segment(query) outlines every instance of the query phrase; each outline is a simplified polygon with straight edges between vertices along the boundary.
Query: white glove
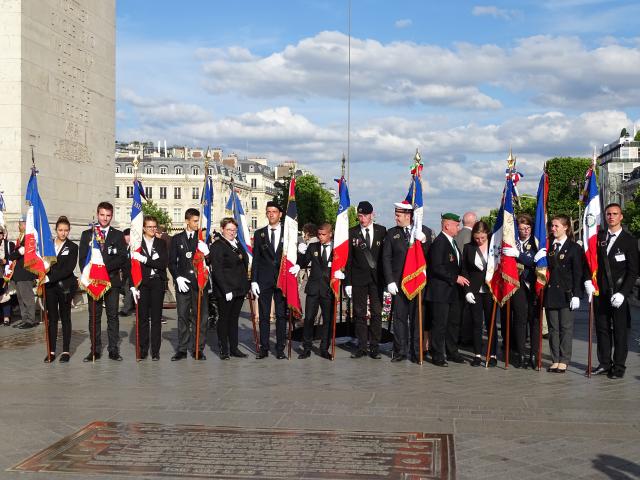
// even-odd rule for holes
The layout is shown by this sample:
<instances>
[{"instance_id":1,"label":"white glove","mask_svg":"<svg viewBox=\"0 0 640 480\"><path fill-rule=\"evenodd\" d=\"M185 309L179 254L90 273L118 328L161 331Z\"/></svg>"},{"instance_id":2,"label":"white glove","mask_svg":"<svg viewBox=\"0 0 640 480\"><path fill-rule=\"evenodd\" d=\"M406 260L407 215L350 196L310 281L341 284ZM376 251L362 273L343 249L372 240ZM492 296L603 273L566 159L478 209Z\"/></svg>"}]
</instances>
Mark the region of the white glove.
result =
<instances>
[{"instance_id":1,"label":"white glove","mask_svg":"<svg viewBox=\"0 0 640 480\"><path fill-rule=\"evenodd\" d=\"M304 255L306 253L308 246L306 243L300 243L298 246L298 251L299 253Z\"/></svg>"},{"instance_id":2,"label":"white glove","mask_svg":"<svg viewBox=\"0 0 640 480\"><path fill-rule=\"evenodd\" d=\"M541 248L543 249L538 250L534 257L534 261L537 262L542 258L546 256L547 254L547 249L545 248Z\"/></svg>"},{"instance_id":3,"label":"white glove","mask_svg":"<svg viewBox=\"0 0 640 480\"><path fill-rule=\"evenodd\" d=\"M580 304L580 299L577 297L572 297L570 303L570 307L569 305L570 310L576 310L579 308Z\"/></svg>"},{"instance_id":4,"label":"white glove","mask_svg":"<svg viewBox=\"0 0 640 480\"><path fill-rule=\"evenodd\" d=\"M398 288L395 282L391 282L387 287L387 291L392 295L396 295L398 292Z\"/></svg>"},{"instance_id":5,"label":"white glove","mask_svg":"<svg viewBox=\"0 0 640 480\"><path fill-rule=\"evenodd\" d=\"M346 286L345 287L345 291L346 295L350 298L352 297L352 286L350 285Z\"/></svg>"},{"instance_id":6,"label":"white glove","mask_svg":"<svg viewBox=\"0 0 640 480\"><path fill-rule=\"evenodd\" d=\"M18 251L20 255L24 255L25 251L25 250L24 246L20 246L22 247L19 247Z\"/></svg>"},{"instance_id":7,"label":"white glove","mask_svg":"<svg viewBox=\"0 0 640 480\"><path fill-rule=\"evenodd\" d=\"M49 282L49 278L47 274L44 278L42 283L45 284Z\"/></svg>"},{"instance_id":8,"label":"white glove","mask_svg":"<svg viewBox=\"0 0 640 480\"><path fill-rule=\"evenodd\" d=\"M179 292L184 293L188 292L189 288L190 280L189 280L181 276L176 278L176 282L178 287Z\"/></svg>"},{"instance_id":9,"label":"white glove","mask_svg":"<svg viewBox=\"0 0 640 480\"><path fill-rule=\"evenodd\" d=\"M595 288L591 280L588 280L584 282L584 287L586 292L589 297L590 298L595 292Z\"/></svg>"},{"instance_id":10,"label":"white glove","mask_svg":"<svg viewBox=\"0 0 640 480\"><path fill-rule=\"evenodd\" d=\"M624 302L625 298L621 293L616 293L610 298L611 306L615 308L619 308L622 304Z\"/></svg>"},{"instance_id":11,"label":"white glove","mask_svg":"<svg viewBox=\"0 0 640 480\"><path fill-rule=\"evenodd\" d=\"M471 292L470 292L465 295L465 300L470 304L476 304L476 300L474 294Z\"/></svg>"},{"instance_id":12,"label":"white glove","mask_svg":"<svg viewBox=\"0 0 640 480\"><path fill-rule=\"evenodd\" d=\"M132 259L136 260L143 264L146 263L147 259L147 257L143 255L139 252L136 251L131 254Z\"/></svg>"},{"instance_id":13,"label":"white glove","mask_svg":"<svg viewBox=\"0 0 640 480\"><path fill-rule=\"evenodd\" d=\"M135 287L131 287L130 290L132 292L132 296L135 303L137 305L140 298L140 291Z\"/></svg>"},{"instance_id":14,"label":"white glove","mask_svg":"<svg viewBox=\"0 0 640 480\"><path fill-rule=\"evenodd\" d=\"M260 289L258 283L256 282L252 282L251 285L251 290L253 294L256 298L258 298L260 293Z\"/></svg>"},{"instance_id":15,"label":"white glove","mask_svg":"<svg viewBox=\"0 0 640 480\"><path fill-rule=\"evenodd\" d=\"M231 292L229 292L225 294L226 301L231 301L233 297L233 293Z\"/></svg>"},{"instance_id":16,"label":"white glove","mask_svg":"<svg viewBox=\"0 0 640 480\"><path fill-rule=\"evenodd\" d=\"M289 269L289 273L295 276L297 275L300 270L300 265L298 265L296 264Z\"/></svg>"},{"instance_id":17,"label":"white glove","mask_svg":"<svg viewBox=\"0 0 640 480\"><path fill-rule=\"evenodd\" d=\"M419 230L421 231L417 231L415 237L416 240L422 243L425 243L426 241L426 236L423 231Z\"/></svg>"},{"instance_id":18,"label":"white glove","mask_svg":"<svg viewBox=\"0 0 640 480\"><path fill-rule=\"evenodd\" d=\"M209 255L210 251L208 246L207 246L205 242L201 241L199 241L198 244L197 249L206 256Z\"/></svg>"},{"instance_id":19,"label":"white glove","mask_svg":"<svg viewBox=\"0 0 640 480\"><path fill-rule=\"evenodd\" d=\"M504 256L517 258L519 255L519 250L515 247L505 247L502 249L502 253Z\"/></svg>"},{"instance_id":20,"label":"white glove","mask_svg":"<svg viewBox=\"0 0 640 480\"><path fill-rule=\"evenodd\" d=\"M345 278L344 272L340 271L342 270L337 270L334 274L334 278L340 280L344 280Z\"/></svg>"},{"instance_id":21,"label":"white glove","mask_svg":"<svg viewBox=\"0 0 640 480\"><path fill-rule=\"evenodd\" d=\"M50 263L48 261L44 260L43 259L43 264L45 271L49 271L50 267Z\"/></svg>"}]
</instances>

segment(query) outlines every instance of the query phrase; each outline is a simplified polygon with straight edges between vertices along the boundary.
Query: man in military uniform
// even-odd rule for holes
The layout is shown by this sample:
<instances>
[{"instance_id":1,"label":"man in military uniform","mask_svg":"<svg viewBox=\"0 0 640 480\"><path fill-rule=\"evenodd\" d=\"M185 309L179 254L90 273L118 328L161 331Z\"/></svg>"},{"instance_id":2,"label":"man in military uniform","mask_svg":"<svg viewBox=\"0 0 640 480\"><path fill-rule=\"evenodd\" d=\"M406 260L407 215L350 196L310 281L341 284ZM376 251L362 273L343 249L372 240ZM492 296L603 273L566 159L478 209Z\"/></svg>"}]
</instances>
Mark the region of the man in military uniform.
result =
<instances>
[{"instance_id":1,"label":"man in military uniform","mask_svg":"<svg viewBox=\"0 0 640 480\"><path fill-rule=\"evenodd\" d=\"M373 205L367 201L361 201L357 207L357 216L359 224L349 230L349 253L346 267L345 292L352 299L353 315L356 336L358 340L358 349L352 353L351 358L360 358L367 355L367 343L369 346L369 356L374 359L380 359L379 348L382 326L382 294L384 287L381 263L383 244L386 233L386 228L373 222ZM367 302L369 307L370 317L369 327L367 329Z\"/></svg>"},{"instance_id":2,"label":"man in military uniform","mask_svg":"<svg viewBox=\"0 0 640 480\"><path fill-rule=\"evenodd\" d=\"M456 363L464 363L464 359L458 351L458 342L460 319L460 286L469 285L469 281L460 275L462 256L454 237L458 231L459 217L452 213L446 213L441 216L442 231L435 239L429 251L427 266L427 274L428 280L426 292L426 300L430 302L432 314L432 322L430 350L434 365L441 366L447 366L447 359Z\"/></svg>"},{"instance_id":3,"label":"man in military uniform","mask_svg":"<svg viewBox=\"0 0 640 480\"><path fill-rule=\"evenodd\" d=\"M413 208L411 204L405 203L395 203L395 218L396 226L387 231L383 245L382 262L384 278L387 285L387 290L393 297L393 303L392 307L393 315L392 319L394 339L394 349L392 362L400 362L408 358L415 363L419 357L419 353L423 346L419 344L419 328L423 328L422 319L417 319L417 302L422 300L420 295L412 300L408 299L401 287L403 270L411 236L413 216ZM426 259L431 243L431 230L424 225L421 231L416 233L416 240L422 243L424 254Z\"/></svg>"}]
</instances>

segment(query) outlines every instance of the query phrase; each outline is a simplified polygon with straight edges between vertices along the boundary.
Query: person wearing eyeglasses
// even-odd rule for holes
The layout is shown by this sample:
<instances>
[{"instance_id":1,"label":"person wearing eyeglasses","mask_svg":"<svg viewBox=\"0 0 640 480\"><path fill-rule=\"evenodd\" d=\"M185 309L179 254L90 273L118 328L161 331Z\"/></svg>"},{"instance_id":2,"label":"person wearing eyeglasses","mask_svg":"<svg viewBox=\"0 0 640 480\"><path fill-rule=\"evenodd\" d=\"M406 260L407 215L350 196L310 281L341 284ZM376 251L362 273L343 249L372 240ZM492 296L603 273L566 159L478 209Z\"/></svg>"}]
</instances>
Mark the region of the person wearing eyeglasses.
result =
<instances>
[{"instance_id":1,"label":"person wearing eyeglasses","mask_svg":"<svg viewBox=\"0 0 640 480\"><path fill-rule=\"evenodd\" d=\"M142 280L138 288L132 285L131 290L134 301L138 304L138 329L140 353L140 360L147 359L150 345L152 361L160 360L159 352L161 343L161 325L164 296L164 289L167 278L168 251L164 241L156 237L157 225L157 219L152 216L145 216L143 222L143 237L140 252L132 252L131 257L141 263Z\"/></svg>"},{"instance_id":2,"label":"person wearing eyeglasses","mask_svg":"<svg viewBox=\"0 0 640 480\"><path fill-rule=\"evenodd\" d=\"M211 246L211 261L214 293L218 300L219 317L217 323L217 331L221 360L228 360L231 356L244 359L248 355L240 351L238 347L238 322L240 313L245 297L249 291L250 285L248 274L248 254L237 239L238 225L235 219L229 217L221 219L221 235Z\"/></svg>"}]
</instances>

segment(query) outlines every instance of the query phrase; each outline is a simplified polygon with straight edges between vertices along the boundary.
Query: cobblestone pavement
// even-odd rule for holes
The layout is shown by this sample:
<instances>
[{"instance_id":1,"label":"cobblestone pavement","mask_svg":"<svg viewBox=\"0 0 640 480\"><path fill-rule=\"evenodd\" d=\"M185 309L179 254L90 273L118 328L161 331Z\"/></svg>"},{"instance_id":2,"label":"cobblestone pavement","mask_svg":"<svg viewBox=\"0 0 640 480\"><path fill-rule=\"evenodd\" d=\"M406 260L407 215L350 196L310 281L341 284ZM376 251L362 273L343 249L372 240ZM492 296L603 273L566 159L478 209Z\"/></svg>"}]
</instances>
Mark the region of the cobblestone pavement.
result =
<instances>
[{"instance_id":1,"label":"cobblestone pavement","mask_svg":"<svg viewBox=\"0 0 640 480\"><path fill-rule=\"evenodd\" d=\"M170 362L176 333L175 310L164 311L169 319L164 327L160 362L145 361L135 364L133 340L133 316L121 319L122 363L105 358L91 365L80 360L89 352L86 311L73 312L73 355L69 364L45 364L42 326L29 331L0 327L0 432L0 478L26 479L83 478L87 475L7 472L8 468L95 420L224 426L394 432L454 433L457 479L599 478L640 479L640 358L638 345L640 310L634 309L627 374L622 380L583 376L586 360L586 311L582 309L577 318L572 365L566 375L509 368L476 368L455 363L444 369L431 365L391 364L385 355L382 360L350 359L348 350L340 348L334 363L313 355L309 360L243 359L221 362L208 345L206 361ZM244 317L241 328L242 350L253 352L250 322ZM216 344L215 336L210 332L207 345Z\"/></svg>"}]
</instances>

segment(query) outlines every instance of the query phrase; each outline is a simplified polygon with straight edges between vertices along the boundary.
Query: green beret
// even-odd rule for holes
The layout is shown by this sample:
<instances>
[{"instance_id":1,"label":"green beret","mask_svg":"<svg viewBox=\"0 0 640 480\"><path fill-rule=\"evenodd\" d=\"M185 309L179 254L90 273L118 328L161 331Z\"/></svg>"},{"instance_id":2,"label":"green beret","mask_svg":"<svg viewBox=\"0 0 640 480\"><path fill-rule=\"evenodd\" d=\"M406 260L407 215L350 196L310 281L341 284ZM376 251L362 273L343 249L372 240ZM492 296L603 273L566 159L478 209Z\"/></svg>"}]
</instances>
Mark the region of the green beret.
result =
<instances>
[{"instance_id":1,"label":"green beret","mask_svg":"<svg viewBox=\"0 0 640 480\"><path fill-rule=\"evenodd\" d=\"M457 215L453 213L443 213L445 214L441 214L441 219L444 220L450 220L458 222L460 222L460 217Z\"/></svg>"}]
</instances>

